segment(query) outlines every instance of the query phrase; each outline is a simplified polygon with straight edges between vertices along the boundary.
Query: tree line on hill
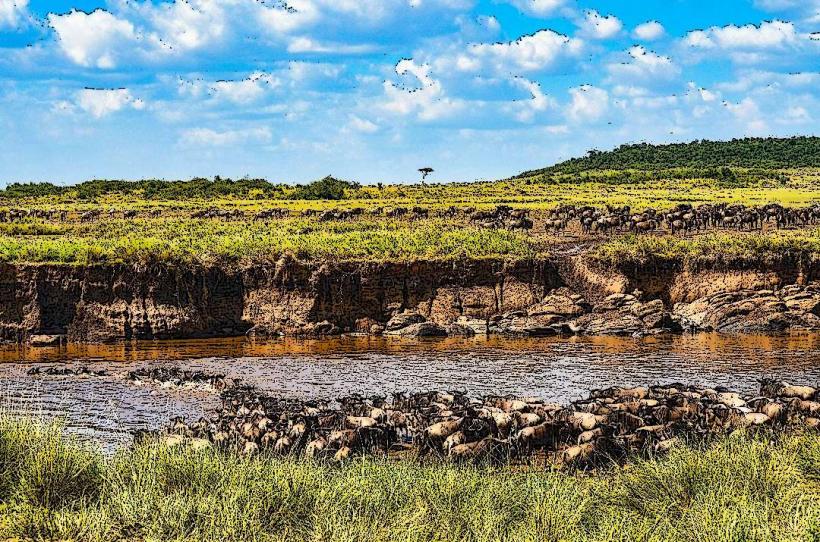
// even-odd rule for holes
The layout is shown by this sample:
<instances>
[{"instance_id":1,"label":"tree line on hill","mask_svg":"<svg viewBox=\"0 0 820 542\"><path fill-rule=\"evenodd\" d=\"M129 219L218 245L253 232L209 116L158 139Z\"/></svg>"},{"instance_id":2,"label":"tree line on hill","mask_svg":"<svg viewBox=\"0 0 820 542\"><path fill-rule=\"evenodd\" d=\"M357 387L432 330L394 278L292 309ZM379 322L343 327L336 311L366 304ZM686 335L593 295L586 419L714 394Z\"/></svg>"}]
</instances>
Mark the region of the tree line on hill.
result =
<instances>
[{"instance_id":1,"label":"tree line on hill","mask_svg":"<svg viewBox=\"0 0 820 542\"><path fill-rule=\"evenodd\" d=\"M348 197L348 192L357 190L362 186L358 183L342 180L329 176L305 185L274 184L264 179L244 179L234 180L217 176L213 180L198 178L186 181L144 180L135 181L113 180L93 180L69 186L61 186L46 182L40 183L13 183L0 192L0 198L16 199L20 198L70 195L82 200L94 200L102 196L115 194L128 195L138 195L142 198L157 200L176 200L197 198L208 199L223 197L278 199L324 200L340 200Z\"/></svg>"},{"instance_id":2,"label":"tree line on hill","mask_svg":"<svg viewBox=\"0 0 820 542\"><path fill-rule=\"evenodd\" d=\"M723 186L744 186L747 182L764 181L787 182L788 176L775 170L804 167L820 167L820 137L795 137L791 138L749 138L720 142L708 141L663 145L640 144L624 145L608 152L593 150L584 157L572 159L547 168L525 172L513 178L539 183L573 183L591 181L612 184L636 184L653 180L702 178L715 180ZM190 180L93 180L69 186L62 186L51 183L12 183L0 192L1 199L61 196L92 201L104 196L116 194L156 200L207 199L226 197L260 199L323 200L340 200L360 196L361 184L328 176L305 185L276 184L264 179L231 179L217 176L213 179L197 178Z\"/></svg>"},{"instance_id":3,"label":"tree line on hill","mask_svg":"<svg viewBox=\"0 0 820 542\"><path fill-rule=\"evenodd\" d=\"M574 174L595 170L664 170L678 168L708 169L713 168L747 168L780 169L807 167L820 167L820 137L801 136L789 138L747 138L728 141L710 141L704 140L682 143L659 145L644 143L623 145L611 151L591 150L586 156L572 159L546 168L524 172L515 178L523 178L555 174Z\"/></svg>"}]
</instances>

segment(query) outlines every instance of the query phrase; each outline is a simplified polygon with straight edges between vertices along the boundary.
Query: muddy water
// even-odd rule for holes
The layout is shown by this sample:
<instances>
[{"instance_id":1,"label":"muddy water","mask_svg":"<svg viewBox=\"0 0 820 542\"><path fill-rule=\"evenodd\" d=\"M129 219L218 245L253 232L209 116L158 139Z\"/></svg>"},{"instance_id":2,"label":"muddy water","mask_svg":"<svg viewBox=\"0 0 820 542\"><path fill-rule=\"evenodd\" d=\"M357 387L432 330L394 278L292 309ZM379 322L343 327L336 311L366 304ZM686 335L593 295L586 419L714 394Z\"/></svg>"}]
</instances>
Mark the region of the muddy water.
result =
<instances>
[{"instance_id":1,"label":"muddy water","mask_svg":"<svg viewBox=\"0 0 820 542\"><path fill-rule=\"evenodd\" d=\"M273 393L288 396L334 398L350 393L387 394L393 391L460 389L475 395L494 393L534 396L565 402L579 397L591 389L613 385L634 385L680 381L713 386L724 385L747 393L755 390L759 377L770 376L801 382L820 383L820 333L774 337L705 335L654 338L588 338L517 340L496 338L456 339L412 342L378 338L346 338L317 341L286 340L257 343L246 340L215 340L176 342L144 342L99 346L75 346L41 349L0 348L0 406L15 413L33 413L48 417L61 417L69 430L112 447L129 442L132 430L159 428L172 416L201 417L219 401L209 393L135 386L124 378L134 368L164 364L222 373ZM59 365L108 370L108 377L30 377L25 373L33 366Z\"/></svg>"}]
</instances>

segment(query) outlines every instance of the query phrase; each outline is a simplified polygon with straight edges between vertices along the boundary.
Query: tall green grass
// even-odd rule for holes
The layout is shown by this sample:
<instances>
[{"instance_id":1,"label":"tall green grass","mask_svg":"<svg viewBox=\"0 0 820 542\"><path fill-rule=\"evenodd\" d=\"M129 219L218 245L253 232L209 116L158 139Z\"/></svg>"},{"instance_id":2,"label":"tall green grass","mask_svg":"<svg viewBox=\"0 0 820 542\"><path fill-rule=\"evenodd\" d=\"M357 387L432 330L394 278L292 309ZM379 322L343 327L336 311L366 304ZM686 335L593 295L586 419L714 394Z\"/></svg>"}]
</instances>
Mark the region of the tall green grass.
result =
<instances>
[{"instance_id":1,"label":"tall green grass","mask_svg":"<svg viewBox=\"0 0 820 542\"><path fill-rule=\"evenodd\" d=\"M820 257L820 227L801 230L775 231L766 233L745 233L723 232L712 233L690 238L672 236L630 235L620 236L601 244L592 251L591 256L599 262L610 265L641 263L651 260L670 260L687 264L732 262L741 261L756 262L777 261L790 255L801 255L811 258Z\"/></svg>"},{"instance_id":2,"label":"tall green grass","mask_svg":"<svg viewBox=\"0 0 820 542\"><path fill-rule=\"evenodd\" d=\"M674 541L817 540L820 535L820 436L795 434L770 442L763 438L729 438L701 450L683 447L660 459L639 461L629 466L591 475L518 468L481 468L358 459L343 467L263 457L242 458L213 451L145 445L106 458L60 435L60 427L5 420L0 425L3 484L0 494L0 538L91 540L263 540L420 541L643 540Z\"/></svg>"},{"instance_id":3,"label":"tall green grass","mask_svg":"<svg viewBox=\"0 0 820 542\"><path fill-rule=\"evenodd\" d=\"M75 225L62 236L46 237L23 237L0 234L0 261L11 262L90 264L99 262L178 261L184 262L255 261L277 258L286 252L304 260L382 260L443 259L499 257L526 258L537 253L536 241L524 233L480 228L435 219L413 222L402 220L374 219L322 223L305 219L291 219L265 223L261 222L184 219L162 220L101 220L92 224Z\"/></svg>"}]
</instances>

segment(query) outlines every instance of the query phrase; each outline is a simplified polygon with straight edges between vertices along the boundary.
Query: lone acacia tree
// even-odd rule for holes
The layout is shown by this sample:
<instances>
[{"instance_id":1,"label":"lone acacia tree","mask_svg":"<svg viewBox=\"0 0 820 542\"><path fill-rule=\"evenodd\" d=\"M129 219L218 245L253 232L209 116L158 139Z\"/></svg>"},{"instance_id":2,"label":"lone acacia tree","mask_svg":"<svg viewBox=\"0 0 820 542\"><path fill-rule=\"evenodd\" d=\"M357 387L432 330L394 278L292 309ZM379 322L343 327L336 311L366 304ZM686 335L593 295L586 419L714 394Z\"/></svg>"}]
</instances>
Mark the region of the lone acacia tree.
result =
<instances>
[{"instance_id":1,"label":"lone acacia tree","mask_svg":"<svg viewBox=\"0 0 820 542\"><path fill-rule=\"evenodd\" d=\"M426 178L430 173L434 172L434 169L429 167L423 167L425 168L421 168L418 170L422 175L422 180L426 179Z\"/></svg>"}]
</instances>

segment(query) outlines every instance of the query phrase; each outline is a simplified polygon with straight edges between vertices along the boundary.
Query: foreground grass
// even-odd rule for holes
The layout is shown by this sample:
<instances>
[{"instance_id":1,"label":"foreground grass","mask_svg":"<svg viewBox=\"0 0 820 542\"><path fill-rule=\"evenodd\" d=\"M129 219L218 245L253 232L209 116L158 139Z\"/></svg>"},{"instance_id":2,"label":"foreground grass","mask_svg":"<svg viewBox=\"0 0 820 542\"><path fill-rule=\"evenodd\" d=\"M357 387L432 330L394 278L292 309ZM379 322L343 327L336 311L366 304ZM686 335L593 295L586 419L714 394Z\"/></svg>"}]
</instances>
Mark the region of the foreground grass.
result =
<instances>
[{"instance_id":1,"label":"foreground grass","mask_svg":"<svg viewBox=\"0 0 820 542\"><path fill-rule=\"evenodd\" d=\"M762 439L734 438L719 442L705 450L679 449L662 459L637 462L630 467L596 475L576 475L537 470L491 469L361 460L340 468L288 460L226 456L212 451L173 450L147 445L108 458L60 435L59 428L28 421L0 420L0 537L31 539L95 540L522 540L817 540L820 536L820 436L787 436L771 444Z\"/></svg>"}]
</instances>

